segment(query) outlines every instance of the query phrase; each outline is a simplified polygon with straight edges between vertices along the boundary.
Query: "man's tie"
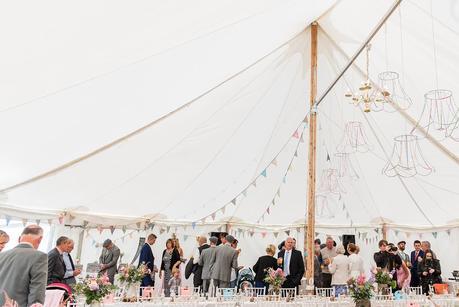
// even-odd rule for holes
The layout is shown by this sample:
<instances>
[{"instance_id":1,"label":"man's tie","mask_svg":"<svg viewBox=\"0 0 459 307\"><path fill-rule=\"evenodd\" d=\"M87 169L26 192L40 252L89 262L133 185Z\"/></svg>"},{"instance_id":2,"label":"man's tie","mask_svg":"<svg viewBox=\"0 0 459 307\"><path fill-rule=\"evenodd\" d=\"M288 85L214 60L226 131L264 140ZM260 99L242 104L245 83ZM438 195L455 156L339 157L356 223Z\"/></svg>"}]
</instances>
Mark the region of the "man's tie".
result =
<instances>
[{"instance_id":1,"label":"man's tie","mask_svg":"<svg viewBox=\"0 0 459 307\"><path fill-rule=\"evenodd\" d=\"M73 260L69 252L68 254L69 259L73 272L75 269L75 268Z\"/></svg>"},{"instance_id":2,"label":"man's tie","mask_svg":"<svg viewBox=\"0 0 459 307\"><path fill-rule=\"evenodd\" d=\"M290 255L290 251L286 251L285 253L284 270L285 276L288 276L290 272L289 271Z\"/></svg>"}]
</instances>

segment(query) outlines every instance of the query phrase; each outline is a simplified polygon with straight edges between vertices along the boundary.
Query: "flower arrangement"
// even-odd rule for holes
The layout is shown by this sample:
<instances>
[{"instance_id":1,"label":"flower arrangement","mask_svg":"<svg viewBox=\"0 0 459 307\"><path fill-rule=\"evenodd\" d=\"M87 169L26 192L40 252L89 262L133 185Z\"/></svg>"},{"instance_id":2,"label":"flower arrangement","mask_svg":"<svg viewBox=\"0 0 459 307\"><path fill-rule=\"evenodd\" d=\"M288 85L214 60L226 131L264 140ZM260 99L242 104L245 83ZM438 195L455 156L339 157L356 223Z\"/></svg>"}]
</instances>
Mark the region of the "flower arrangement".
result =
<instances>
[{"instance_id":1,"label":"flower arrangement","mask_svg":"<svg viewBox=\"0 0 459 307\"><path fill-rule=\"evenodd\" d=\"M395 288L396 286L396 281L392 279L393 277L393 273L389 273L380 269L377 269L374 273L373 271L375 282L379 285L387 285L391 287L391 288Z\"/></svg>"},{"instance_id":2,"label":"flower arrangement","mask_svg":"<svg viewBox=\"0 0 459 307\"><path fill-rule=\"evenodd\" d=\"M350 294L353 299L355 303L363 301L367 301L370 300L373 294L373 289L372 282L368 280L366 280L365 275L361 275L356 278L352 278L347 282Z\"/></svg>"},{"instance_id":3,"label":"flower arrangement","mask_svg":"<svg viewBox=\"0 0 459 307\"><path fill-rule=\"evenodd\" d=\"M129 285L133 284L140 283L143 278L145 275L150 273L150 271L147 266L143 263L138 267L132 266L123 267L120 269L119 280L121 282L125 283Z\"/></svg>"},{"instance_id":4,"label":"flower arrangement","mask_svg":"<svg viewBox=\"0 0 459 307\"><path fill-rule=\"evenodd\" d=\"M272 268L268 268L266 276L264 279L264 282L268 283L271 287L273 291L273 292L278 293L282 285L286 279L285 274L281 268L277 268L279 269L275 270Z\"/></svg>"},{"instance_id":5,"label":"flower arrangement","mask_svg":"<svg viewBox=\"0 0 459 307\"><path fill-rule=\"evenodd\" d=\"M76 284L73 289L76 294L85 296L87 305L93 303L100 302L107 296L114 291L117 287L111 284L107 275L106 274L102 276L95 278L87 278L81 283Z\"/></svg>"}]
</instances>

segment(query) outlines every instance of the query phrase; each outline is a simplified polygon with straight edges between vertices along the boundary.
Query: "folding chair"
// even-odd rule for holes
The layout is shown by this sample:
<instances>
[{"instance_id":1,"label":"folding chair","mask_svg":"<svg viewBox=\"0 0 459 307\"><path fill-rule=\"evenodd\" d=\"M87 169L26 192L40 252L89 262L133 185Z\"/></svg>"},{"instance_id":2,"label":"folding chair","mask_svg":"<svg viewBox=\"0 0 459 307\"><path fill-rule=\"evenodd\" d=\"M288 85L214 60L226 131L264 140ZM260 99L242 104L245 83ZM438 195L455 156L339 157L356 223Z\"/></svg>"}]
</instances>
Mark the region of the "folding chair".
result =
<instances>
[{"instance_id":1,"label":"folding chair","mask_svg":"<svg viewBox=\"0 0 459 307\"><path fill-rule=\"evenodd\" d=\"M260 288L255 287L253 288L248 288L244 289L241 293L245 296L250 297L254 297L265 296L265 290L267 290L263 287L258 287Z\"/></svg>"},{"instance_id":2,"label":"folding chair","mask_svg":"<svg viewBox=\"0 0 459 307\"><path fill-rule=\"evenodd\" d=\"M296 288L281 288L280 291L280 296L283 297L290 297L292 298L296 296Z\"/></svg>"},{"instance_id":3,"label":"folding chair","mask_svg":"<svg viewBox=\"0 0 459 307\"><path fill-rule=\"evenodd\" d=\"M335 292L334 288L316 288L316 290L317 296L322 297L333 297L335 296Z\"/></svg>"}]
</instances>

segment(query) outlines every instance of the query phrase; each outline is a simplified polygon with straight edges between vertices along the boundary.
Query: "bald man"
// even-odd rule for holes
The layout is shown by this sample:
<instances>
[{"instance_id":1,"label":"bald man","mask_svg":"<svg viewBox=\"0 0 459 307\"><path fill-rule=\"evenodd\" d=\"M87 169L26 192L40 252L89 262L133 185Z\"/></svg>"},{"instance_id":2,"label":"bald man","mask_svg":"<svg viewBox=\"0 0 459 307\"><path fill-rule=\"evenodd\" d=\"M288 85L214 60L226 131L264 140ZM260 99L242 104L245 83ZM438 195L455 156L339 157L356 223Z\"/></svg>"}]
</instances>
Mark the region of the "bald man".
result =
<instances>
[{"instance_id":1,"label":"bald man","mask_svg":"<svg viewBox=\"0 0 459 307\"><path fill-rule=\"evenodd\" d=\"M201 235L198 239L198 243L199 247L195 250L195 253L193 257L194 270L194 274L193 281L194 287L198 287L202 286L203 282L202 277L203 266L199 264L200 257L202 253L202 251L210 247L207 243L207 237Z\"/></svg>"}]
</instances>

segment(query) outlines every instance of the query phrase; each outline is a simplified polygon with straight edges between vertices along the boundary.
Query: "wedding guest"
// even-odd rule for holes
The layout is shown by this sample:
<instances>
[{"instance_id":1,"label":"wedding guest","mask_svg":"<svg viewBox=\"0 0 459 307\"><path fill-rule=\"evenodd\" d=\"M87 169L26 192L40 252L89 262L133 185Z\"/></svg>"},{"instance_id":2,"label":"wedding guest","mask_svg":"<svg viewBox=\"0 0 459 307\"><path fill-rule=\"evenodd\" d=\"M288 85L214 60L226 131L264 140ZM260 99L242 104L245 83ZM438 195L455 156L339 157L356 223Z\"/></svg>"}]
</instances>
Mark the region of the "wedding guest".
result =
<instances>
[{"instance_id":1,"label":"wedding guest","mask_svg":"<svg viewBox=\"0 0 459 307\"><path fill-rule=\"evenodd\" d=\"M37 250L43 238L43 229L37 225L30 225L25 227L19 239L19 245L10 250L0 253L0 287L12 300L16 301L19 306L29 306L36 303L44 304L47 281L47 264L48 258L46 254ZM0 291L0 306L4 306L6 297Z\"/></svg>"},{"instance_id":2,"label":"wedding guest","mask_svg":"<svg viewBox=\"0 0 459 307\"><path fill-rule=\"evenodd\" d=\"M431 285L442 282L441 275L441 269L439 260L434 258L433 254L430 250L426 250L424 259L418 264L418 274L419 274L423 291L423 294L429 294L429 285Z\"/></svg>"},{"instance_id":3,"label":"wedding guest","mask_svg":"<svg viewBox=\"0 0 459 307\"><path fill-rule=\"evenodd\" d=\"M168 283L169 290L171 295L178 295L181 293L179 293L181 285L181 277L180 269L178 268L181 263L179 260L174 266L172 269L172 276Z\"/></svg>"},{"instance_id":4,"label":"wedding guest","mask_svg":"<svg viewBox=\"0 0 459 307\"><path fill-rule=\"evenodd\" d=\"M4 249L6 245L9 241L9 236L5 231L1 230L0 231L0 252Z\"/></svg>"},{"instance_id":5,"label":"wedding guest","mask_svg":"<svg viewBox=\"0 0 459 307\"><path fill-rule=\"evenodd\" d=\"M437 257L434 251L432 250L431 245L429 241L422 241L421 244L421 248L424 252L425 253L427 252L425 251L430 251L432 253L433 259L437 259Z\"/></svg>"},{"instance_id":6,"label":"wedding guest","mask_svg":"<svg viewBox=\"0 0 459 307\"><path fill-rule=\"evenodd\" d=\"M411 252L411 279L410 286L412 287L416 287L420 286L420 280L418 272L419 259L423 260L424 256L424 252L421 248L421 243L419 240L415 240L414 243L414 248L415 250Z\"/></svg>"},{"instance_id":7,"label":"wedding guest","mask_svg":"<svg viewBox=\"0 0 459 307\"><path fill-rule=\"evenodd\" d=\"M286 277L286 279L282 286L284 288L297 288L301 284L301 280L305 271L303 257L300 251L293 249L294 241L293 243L293 238L289 237L285 241L285 249L279 253L278 266L282 268Z\"/></svg>"},{"instance_id":8,"label":"wedding guest","mask_svg":"<svg viewBox=\"0 0 459 307\"><path fill-rule=\"evenodd\" d=\"M319 239L315 239L315 243L314 258L315 256L314 263L314 286L317 288L322 288L322 270L321 265L322 267L322 263L321 246L320 248L321 243Z\"/></svg>"},{"instance_id":9,"label":"wedding guest","mask_svg":"<svg viewBox=\"0 0 459 307\"><path fill-rule=\"evenodd\" d=\"M227 243L226 236L229 234L225 233L220 233L219 237L220 241L220 244L223 245Z\"/></svg>"},{"instance_id":10,"label":"wedding guest","mask_svg":"<svg viewBox=\"0 0 459 307\"><path fill-rule=\"evenodd\" d=\"M218 242L218 238L213 236L209 238L210 246L210 247L202 251L201 255L199 259L199 265L202 266L203 293L207 293L208 292L210 283L211 275L211 268L212 260L215 256L216 247Z\"/></svg>"},{"instance_id":11,"label":"wedding guest","mask_svg":"<svg viewBox=\"0 0 459 307\"><path fill-rule=\"evenodd\" d=\"M238 276L238 270L240 269L239 267L235 269L233 268L231 271L230 284L230 288L232 288L236 287L237 280ZM235 238L233 242L232 244L231 242L231 247L237 251L237 256L238 258L241 251L242 250L237 248L238 244L238 240Z\"/></svg>"},{"instance_id":12,"label":"wedding guest","mask_svg":"<svg viewBox=\"0 0 459 307\"><path fill-rule=\"evenodd\" d=\"M103 249L100 257L99 258L100 270L100 274L107 274L109 279L110 283L114 284L114 277L117 272L117 263L120 256L120 250L110 239L106 239L103 244Z\"/></svg>"},{"instance_id":13,"label":"wedding guest","mask_svg":"<svg viewBox=\"0 0 459 307\"><path fill-rule=\"evenodd\" d=\"M175 265L179 262L180 265L180 256L179 251L175 248L173 239L168 239L166 242L166 249L163 251L162 255L161 270L159 274L160 280L164 275L163 283L163 287L165 296L168 297L170 296L170 289L169 282L172 277L172 270Z\"/></svg>"},{"instance_id":14,"label":"wedding guest","mask_svg":"<svg viewBox=\"0 0 459 307\"><path fill-rule=\"evenodd\" d=\"M179 239L175 237L172 238L174 247L178 252L180 256L181 259L183 259L184 254L183 250L180 245Z\"/></svg>"},{"instance_id":15,"label":"wedding guest","mask_svg":"<svg viewBox=\"0 0 459 307\"><path fill-rule=\"evenodd\" d=\"M326 246L325 247L321 249L321 253L323 261L322 266L322 286L325 288L329 288L331 287L332 275L329 270L329 267L328 267L331 262L332 258L337 256L336 248L334 245L334 241L332 237L327 237L326 242Z\"/></svg>"},{"instance_id":16,"label":"wedding guest","mask_svg":"<svg viewBox=\"0 0 459 307\"><path fill-rule=\"evenodd\" d=\"M390 253L389 262L389 269L393 274L393 279L397 281L397 288L394 290L402 290L408 288L411 280L410 272L405 262L401 259L400 254L396 246L392 246L389 252Z\"/></svg>"},{"instance_id":17,"label":"wedding guest","mask_svg":"<svg viewBox=\"0 0 459 307\"><path fill-rule=\"evenodd\" d=\"M51 250L48 254L48 269L47 284L56 283L64 283L64 278L66 271L66 267L64 262L63 253L69 251L69 244L70 240L67 236L62 236L57 239L56 243L56 247Z\"/></svg>"},{"instance_id":18,"label":"wedding guest","mask_svg":"<svg viewBox=\"0 0 459 307\"><path fill-rule=\"evenodd\" d=\"M208 248L210 247L207 243L207 237L201 235L198 239L198 249L197 247L193 256L194 271L193 282L194 287L202 287L203 283L202 274L203 266L198 264L203 251Z\"/></svg>"},{"instance_id":19,"label":"wedding guest","mask_svg":"<svg viewBox=\"0 0 459 307\"><path fill-rule=\"evenodd\" d=\"M214 255L211 261L212 270L211 277L213 281L215 287L224 288L228 288L230 283L231 275L231 269L238 269L238 252L230 246L235 240L233 236L227 235L225 238L226 243L222 244L217 247Z\"/></svg>"},{"instance_id":20,"label":"wedding guest","mask_svg":"<svg viewBox=\"0 0 459 307\"><path fill-rule=\"evenodd\" d=\"M356 278L361 275L365 273L364 268L364 264L363 259L357 252L358 250L358 246L353 243L349 243L347 249L348 249L350 266L350 276L354 278Z\"/></svg>"},{"instance_id":21,"label":"wedding guest","mask_svg":"<svg viewBox=\"0 0 459 307\"><path fill-rule=\"evenodd\" d=\"M338 296L346 294L347 288L347 282L350 278L350 262L349 258L345 255L345 247L341 244L336 247L337 256L331 258L331 262L328 267L329 271L332 275L332 279L331 284L335 290L335 296L339 297Z\"/></svg>"},{"instance_id":22,"label":"wedding guest","mask_svg":"<svg viewBox=\"0 0 459 307\"><path fill-rule=\"evenodd\" d=\"M389 260L389 254L387 250L388 248L388 242L385 240L380 240L378 244L379 248L379 252L374 253L374 257L373 257L376 264L376 267L381 269L387 271L388 264Z\"/></svg>"},{"instance_id":23,"label":"wedding guest","mask_svg":"<svg viewBox=\"0 0 459 307\"><path fill-rule=\"evenodd\" d=\"M277 248L271 243L266 249L266 255L259 257L256 263L253 267L253 271L255 272L255 286L260 288L264 287L267 290L264 292L268 293L269 284L265 283L264 280L267 270L270 268L277 269L277 261L274 257L275 252Z\"/></svg>"},{"instance_id":24,"label":"wedding guest","mask_svg":"<svg viewBox=\"0 0 459 307\"><path fill-rule=\"evenodd\" d=\"M64 277L64 283L68 285L72 285L76 284L76 280L75 277L79 275L81 272L81 270L75 267L71 254L74 248L74 241L70 239L69 238L68 246L67 250L63 253L63 258L65 266L65 270L66 270Z\"/></svg>"},{"instance_id":25,"label":"wedding guest","mask_svg":"<svg viewBox=\"0 0 459 307\"><path fill-rule=\"evenodd\" d=\"M140 253L138 267L142 264L146 265L150 272L146 273L141 282L141 287L149 287L154 286L154 279L156 269L154 263L155 259L153 253L153 245L155 244L157 237L155 234L149 234L147 238L147 242L143 246Z\"/></svg>"},{"instance_id":26,"label":"wedding guest","mask_svg":"<svg viewBox=\"0 0 459 307\"><path fill-rule=\"evenodd\" d=\"M406 252L405 254L406 243L405 241L401 241L397 243L398 251L398 253L403 262L404 261L408 268L412 267L411 266L410 255L409 256Z\"/></svg>"}]
</instances>

